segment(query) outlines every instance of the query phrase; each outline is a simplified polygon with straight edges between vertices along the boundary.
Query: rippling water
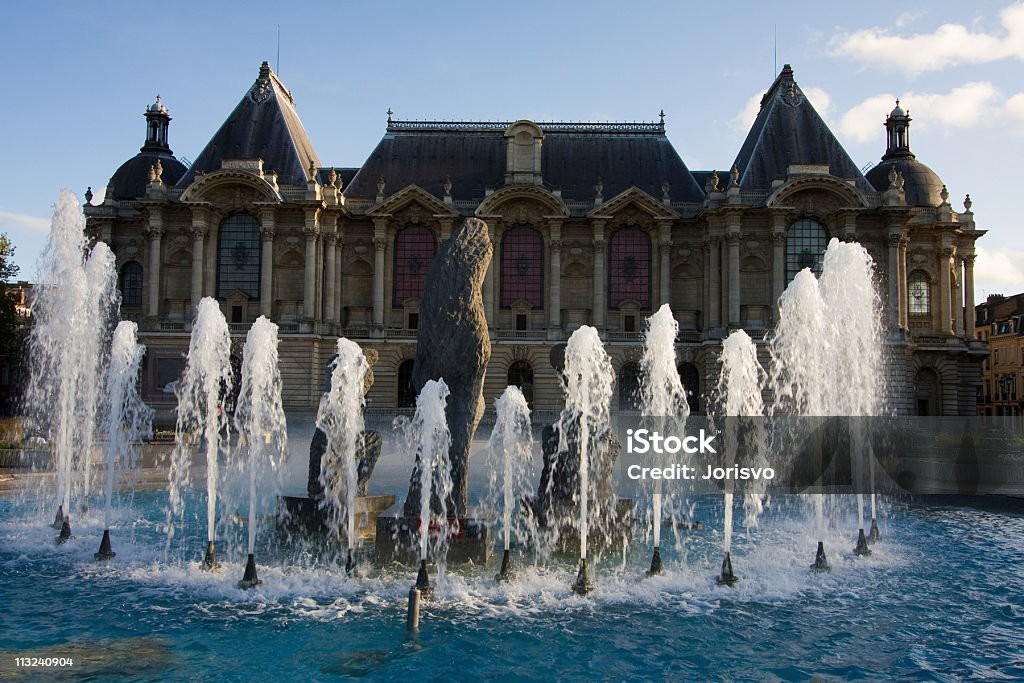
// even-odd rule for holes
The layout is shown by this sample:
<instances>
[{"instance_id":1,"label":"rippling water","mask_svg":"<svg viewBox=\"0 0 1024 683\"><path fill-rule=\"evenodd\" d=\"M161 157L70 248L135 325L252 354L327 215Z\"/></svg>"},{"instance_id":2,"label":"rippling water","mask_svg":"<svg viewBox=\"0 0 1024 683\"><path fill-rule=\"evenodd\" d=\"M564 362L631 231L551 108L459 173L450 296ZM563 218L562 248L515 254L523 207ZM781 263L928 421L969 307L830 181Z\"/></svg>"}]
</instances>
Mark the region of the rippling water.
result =
<instances>
[{"instance_id":1,"label":"rippling water","mask_svg":"<svg viewBox=\"0 0 1024 683\"><path fill-rule=\"evenodd\" d=\"M117 558L106 565L92 562L103 524L99 510L75 522L73 541L56 547L45 514L3 499L0 508L0 675L12 671L15 656L72 656L76 665L65 675L150 680L364 677L373 680L432 677L460 680L488 678L549 680L658 678L739 680L875 679L954 680L971 677L1024 678L1024 501L924 500L889 504L882 539L869 559L852 557L854 517L845 517L825 541L833 573L819 576L806 571L815 549L796 501L776 500L753 531L739 530L733 544L734 567L741 582L733 589L715 586L722 532L715 500L700 500L697 513L707 522L703 531L683 532L679 548L666 528L663 545L667 575L643 580L650 551L637 540L625 556L606 557L596 574L597 591L586 599L570 592L575 566L518 567L519 582L504 587L493 584L494 567L456 570L437 585L437 599L425 604L421 633L410 639L404 629L405 603L413 572L394 568L354 581L336 568L281 566L282 547L257 549L263 586L248 593L237 589L242 556L226 549L221 574L198 571L203 529L199 518L168 561L163 556L163 494L137 494L134 508L116 515L112 535Z\"/></svg>"}]
</instances>

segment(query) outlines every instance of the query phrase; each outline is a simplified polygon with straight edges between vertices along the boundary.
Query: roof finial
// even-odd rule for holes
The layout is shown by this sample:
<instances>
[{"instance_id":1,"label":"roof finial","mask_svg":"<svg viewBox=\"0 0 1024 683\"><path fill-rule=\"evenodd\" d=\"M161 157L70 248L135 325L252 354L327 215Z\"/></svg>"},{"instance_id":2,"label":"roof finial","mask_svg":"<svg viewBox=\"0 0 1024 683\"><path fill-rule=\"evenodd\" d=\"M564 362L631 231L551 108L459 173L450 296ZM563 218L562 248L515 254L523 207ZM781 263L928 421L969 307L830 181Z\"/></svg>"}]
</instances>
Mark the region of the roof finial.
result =
<instances>
[{"instance_id":1,"label":"roof finial","mask_svg":"<svg viewBox=\"0 0 1024 683\"><path fill-rule=\"evenodd\" d=\"M706 183L706 193L717 192L719 191L719 177L716 170L713 170Z\"/></svg>"},{"instance_id":2,"label":"roof finial","mask_svg":"<svg viewBox=\"0 0 1024 683\"><path fill-rule=\"evenodd\" d=\"M948 204L949 194L948 189L944 183L940 191L940 197L942 201L942 204Z\"/></svg>"},{"instance_id":3,"label":"roof finial","mask_svg":"<svg viewBox=\"0 0 1024 683\"><path fill-rule=\"evenodd\" d=\"M964 203L965 211L970 213L973 203L968 193L965 198Z\"/></svg>"},{"instance_id":4,"label":"roof finial","mask_svg":"<svg viewBox=\"0 0 1024 683\"><path fill-rule=\"evenodd\" d=\"M310 180L315 181L316 180L317 170L316 165L313 159L310 158L308 171Z\"/></svg>"},{"instance_id":5,"label":"roof finial","mask_svg":"<svg viewBox=\"0 0 1024 683\"><path fill-rule=\"evenodd\" d=\"M392 118L393 112L391 108L389 107L386 113L387 113L387 123L390 125L392 122Z\"/></svg>"},{"instance_id":6,"label":"roof finial","mask_svg":"<svg viewBox=\"0 0 1024 683\"><path fill-rule=\"evenodd\" d=\"M88 186L84 196L85 196L86 203L91 205L91 202L94 196L90 186ZM967 200L969 203L969 194Z\"/></svg>"},{"instance_id":7,"label":"roof finial","mask_svg":"<svg viewBox=\"0 0 1024 683\"><path fill-rule=\"evenodd\" d=\"M665 114L664 109L661 109L660 114L659 112L660 122L662 126L663 127L664 127L665 121Z\"/></svg>"},{"instance_id":8,"label":"roof finial","mask_svg":"<svg viewBox=\"0 0 1024 683\"><path fill-rule=\"evenodd\" d=\"M451 196L451 192L453 185L449 174L445 179L443 185L444 192L446 197Z\"/></svg>"},{"instance_id":9,"label":"roof finial","mask_svg":"<svg viewBox=\"0 0 1024 683\"><path fill-rule=\"evenodd\" d=\"M730 174L730 178L729 187L734 187L739 185L740 175L739 169L735 163L734 163L731 169Z\"/></svg>"},{"instance_id":10,"label":"roof finial","mask_svg":"<svg viewBox=\"0 0 1024 683\"><path fill-rule=\"evenodd\" d=\"M377 194L378 198L382 198L384 196L384 192L386 185L385 178L383 174L381 174L377 182Z\"/></svg>"}]
</instances>

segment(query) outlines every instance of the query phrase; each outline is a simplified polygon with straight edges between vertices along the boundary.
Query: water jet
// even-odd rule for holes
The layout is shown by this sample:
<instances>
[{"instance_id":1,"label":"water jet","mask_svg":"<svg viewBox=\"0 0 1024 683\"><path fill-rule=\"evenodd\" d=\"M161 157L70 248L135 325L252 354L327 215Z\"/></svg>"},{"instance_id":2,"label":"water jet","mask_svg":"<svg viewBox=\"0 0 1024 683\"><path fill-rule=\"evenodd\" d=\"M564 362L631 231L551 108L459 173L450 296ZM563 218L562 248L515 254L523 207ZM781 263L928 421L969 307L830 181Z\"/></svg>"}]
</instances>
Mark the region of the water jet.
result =
<instances>
[{"instance_id":1,"label":"water jet","mask_svg":"<svg viewBox=\"0 0 1024 683\"><path fill-rule=\"evenodd\" d=\"M220 571L220 565L217 563L215 553L215 542L212 540L208 540L202 565L202 569L205 571Z\"/></svg>"}]
</instances>

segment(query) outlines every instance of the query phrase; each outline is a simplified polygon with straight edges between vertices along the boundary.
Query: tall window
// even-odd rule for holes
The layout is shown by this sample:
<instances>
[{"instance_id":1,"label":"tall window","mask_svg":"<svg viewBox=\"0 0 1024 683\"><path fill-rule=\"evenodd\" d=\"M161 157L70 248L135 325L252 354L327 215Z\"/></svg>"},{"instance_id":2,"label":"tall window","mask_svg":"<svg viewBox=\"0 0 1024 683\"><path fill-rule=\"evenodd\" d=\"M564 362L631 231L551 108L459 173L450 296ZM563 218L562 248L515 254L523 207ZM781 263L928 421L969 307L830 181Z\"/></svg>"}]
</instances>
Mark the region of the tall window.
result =
<instances>
[{"instance_id":1,"label":"tall window","mask_svg":"<svg viewBox=\"0 0 1024 683\"><path fill-rule=\"evenodd\" d=\"M501 272L501 307L508 308L517 301L526 300L533 306L539 308L543 307L543 240L541 234L529 224L516 224L506 231L502 237Z\"/></svg>"},{"instance_id":2,"label":"tall window","mask_svg":"<svg viewBox=\"0 0 1024 683\"><path fill-rule=\"evenodd\" d=\"M619 406L620 410L635 411L640 409L640 369L638 364L634 362L627 362L621 366L618 376L618 384Z\"/></svg>"},{"instance_id":3,"label":"tall window","mask_svg":"<svg viewBox=\"0 0 1024 683\"><path fill-rule=\"evenodd\" d=\"M791 225L787 234L786 247L786 283L792 281L796 274L805 268L810 268L816 276L821 274L823 257L829 238L828 233L824 226L812 219L799 219Z\"/></svg>"},{"instance_id":4,"label":"tall window","mask_svg":"<svg viewBox=\"0 0 1024 683\"><path fill-rule=\"evenodd\" d=\"M645 231L635 227L621 227L612 234L608 248L609 270L608 274L609 288L609 307L617 310L623 301L633 300L637 301L641 309L650 308L651 245L649 237Z\"/></svg>"},{"instance_id":5,"label":"tall window","mask_svg":"<svg viewBox=\"0 0 1024 683\"><path fill-rule=\"evenodd\" d=\"M143 269L141 264L135 261L129 261L122 266L119 278L119 287L122 297L122 306L126 308L138 308L142 306L143 298Z\"/></svg>"},{"instance_id":6,"label":"tall window","mask_svg":"<svg viewBox=\"0 0 1024 683\"><path fill-rule=\"evenodd\" d=\"M217 277L217 296L222 299L236 289L246 294L250 299L259 300L260 290L261 246L259 221L251 215L243 213L230 214L221 224L218 233Z\"/></svg>"},{"instance_id":7,"label":"tall window","mask_svg":"<svg viewBox=\"0 0 1024 683\"><path fill-rule=\"evenodd\" d=\"M407 226L397 233L394 243L394 279L392 306L398 309L407 298L421 298L427 273L435 254L437 246L433 233L427 228L413 224Z\"/></svg>"},{"instance_id":8,"label":"tall window","mask_svg":"<svg viewBox=\"0 0 1024 683\"><path fill-rule=\"evenodd\" d=\"M414 360L410 359L402 362L399 366L397 376L397 408L415 408L416 394L413 383Z\"/></svg>"},{"instance_id":9,"label":"tall window","mask_svg":"<svg viewBox=\"0 0 1024 683\"><path fill-rule=\"evenodd\" d=\"M919 270L911 272L908 278L908 288L909 310L909 315L930 315L930 282L927 274Z\"/></svg>"},{"instance_id":10,"label":"tall window","mask_svg":"<svg viewBox=\"0 0 1024 683\"><path fill-rule=\"evenodd\" d=\"M528 404L532 409L533 403L534 374L532 366L527 361L521 360L513 363L508 369L507 382L509 386L517 386L522 392Z\"/></svg>"}]
</instances>

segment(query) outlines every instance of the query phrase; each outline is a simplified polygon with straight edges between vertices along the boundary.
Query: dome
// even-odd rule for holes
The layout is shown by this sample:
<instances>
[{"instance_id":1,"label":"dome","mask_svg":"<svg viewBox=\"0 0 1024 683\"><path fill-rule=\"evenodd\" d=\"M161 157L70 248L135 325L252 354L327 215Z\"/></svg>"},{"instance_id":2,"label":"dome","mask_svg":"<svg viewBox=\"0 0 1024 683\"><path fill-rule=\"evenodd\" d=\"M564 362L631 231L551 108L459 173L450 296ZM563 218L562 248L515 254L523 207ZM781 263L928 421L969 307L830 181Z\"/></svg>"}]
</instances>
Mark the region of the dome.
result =
<instances>
[{"instance_id":1,"label":"dome","mask_svg":"<svg viewBox=\"0 0 1024 683\"><path fill-rule=\"evenodd\" d=\"M123 163L110 178L108 185L112 200L130 200L139 198L145 195L145 188L149 181L149 170L159 160L162 166L162 179L165 184L172 187L184 175L187 169L183 164L172 156L164 154L140 153Z\"/></svg>"},{"instance_id":2,"label":"dome","mask_svg":"<svg viewBox=\"0 0 1024 683\"><path fill-rule=\"evenodd\" d=\"M167 114L168 112L166 108L162 103L160 96L158 95L155 102L148 108L148 112L154 113Z\"/></svg>"},{"instance_id":3,"label":"dome","mask_svg":"<svg viewBox=\"0 0 1024 683\"><path fill-rule=\"evenodd\" d=\"M882 192L889 188L889 173L892 168L903 175L906 200L908 205L923 206L937 206L943 202L940 196L943 183L939 176L927 166L911 157L896 158L882 161L867 172L866 178L878 192Z\"/></svg>"},{"instance_id":4,"label":"dome","mask_svg":"<svg viewBox=\"0 0 1024 683\"><path fill-rule=\"evenodd\" d=\"M906 117L907 115L906 113L900 105L898 100L896 100L896 105L894 109L890 112L889 117Z\"/></svg>"}]
</instances>

